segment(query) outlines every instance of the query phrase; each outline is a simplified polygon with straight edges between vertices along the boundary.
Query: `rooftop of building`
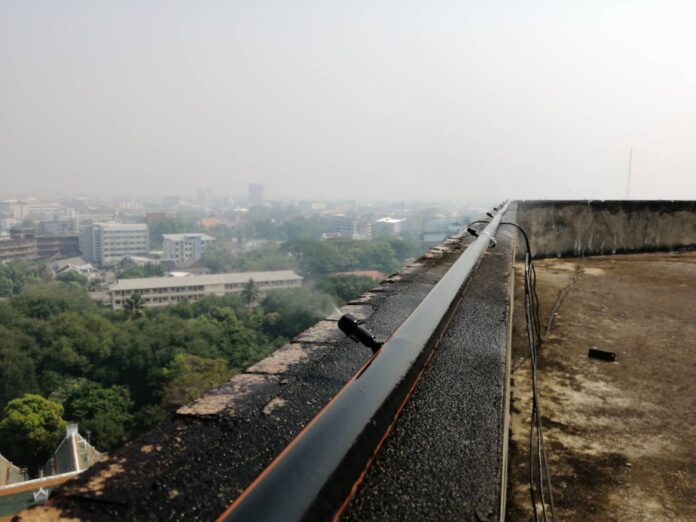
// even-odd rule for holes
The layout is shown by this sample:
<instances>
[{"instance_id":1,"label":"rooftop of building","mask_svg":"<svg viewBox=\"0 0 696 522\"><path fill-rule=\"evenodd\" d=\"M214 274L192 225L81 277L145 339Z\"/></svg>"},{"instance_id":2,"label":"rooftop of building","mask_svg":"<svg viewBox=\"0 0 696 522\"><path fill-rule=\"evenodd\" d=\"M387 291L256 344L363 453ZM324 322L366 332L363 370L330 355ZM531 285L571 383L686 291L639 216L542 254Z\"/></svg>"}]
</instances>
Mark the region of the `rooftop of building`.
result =
<instances>
[{"instance_id":1,"label":"rooftop of building","mask_svg":"<svg viewBox=\"0 0 696 522\"><path fill-rule=\"evenodd\" d=\"M42 468L42 476L38 478L27 480L25 472L11 463L0 454L0 486L0 521L8 520L11 515L21 510L40 502L45 501L52 490L59 485L71 479L97 462L103 460L106 456L92 447L86 439L79 434L77 424L69 424L66 428L65 436L53 454Z\"/></svg>"},{"instance_id":2,"label":"rooftop of building","mask_svg":"<svg viewBox=\"0 0 696 522\"><path fill-rule=\"evenodd\" d=\"M558 520L583 522L593 520L696 520L696 393L696 352L693 347L696 331L693 315L696 304L696 252L677 253L653 253L566 259L547 259L535 262L542 328L547 334L539 356L538 384ZM523 312L515 315L512 352L512 437L507 520L516 521L532 519L528 484L530 380ZM617 360L610 362L588 357L590 347L614 353ZM518 266L517 302L522 301L522 268Z\"/></svg>"},{"instance_id":3,"label":"rooftop of building","mask_svg":"<svg viewBox=\"0 0 696 522\"><path fill-rule=\"evenodd\" d=\"M148 229L148 224L136 223L122 223L110 221L111 222L102 222L94 223L95 226L98 226L105 230L137 230L139 231Z\"/></svg>"},{"instance_id":4,"label":"rooftop of building","mask_svg":"<svg viewBox=\"0 0 696 522\"><path fill-rule=\"evenodd\" d=\"M185 286L210 285L245 283L252 279L256 282L285 281L301 281L303 278L291 270L282 270L280 271L252 272L226 273L203 275L197 275L191 274L179 277L158 277L144 278L122 279L110 287L110 291L119 291L152 288Z\"/></svg>"},{"instance_id":5,"label":"rooftop of building","mask_svg":"<svg viewBox=\"0 0 696 522\"><path fill-rule=\"evenodd\" d=\"M165 234L162 234L162 236L165 240L176 241L184 241L190 239L197 238L206 241L213 241L216 239L209 235L202 233L197 233L193 232L191 233Z\"/></svg>"}]
</instances>

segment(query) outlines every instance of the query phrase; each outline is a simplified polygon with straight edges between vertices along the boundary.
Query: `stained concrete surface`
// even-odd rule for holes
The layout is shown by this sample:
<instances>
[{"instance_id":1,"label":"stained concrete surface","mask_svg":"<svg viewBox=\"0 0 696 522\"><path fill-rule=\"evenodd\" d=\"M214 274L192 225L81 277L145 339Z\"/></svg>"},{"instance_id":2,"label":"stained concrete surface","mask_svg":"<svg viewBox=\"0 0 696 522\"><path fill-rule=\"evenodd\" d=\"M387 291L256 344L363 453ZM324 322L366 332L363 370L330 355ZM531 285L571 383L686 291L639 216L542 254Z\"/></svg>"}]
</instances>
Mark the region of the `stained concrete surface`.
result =
<instances>
[{"instance_id":1,"label":"stained concrete surface","mask_svg":"<svg viewBox=\"0 0 696 522\"><path fill-rule=\"evenodd\" d=\"M498 247L487 252L464 292L460 303L422 378L343 516L345 521L497 520L500 511L502 470L504 466L503 443L505 433L504 416L509 319L512 278L512 243L509 232L501 231L497 234Z\"/></svg>"},{"instance_id":2,"label":"stained concrete surface","mask_svg":"<svg viewBox=\"0 0 696 522\"><path fill-rule=\"evenodd\" d=\"M559 293L580 273L579 278L558 309L557 319L540 353L539 390L559 521L696 521L696 293L696 253L680 254L648 254L564 260L536 261L542 327ZM527 348L521 307L516 308L513 336L513 366L523 364L513 374L512 430L507 518L510 522L531 520L528 484L528 441L530 408L529 363L523 363ZM587 351L593 346L617 353L615 364L587 358ZM518 291L522 285L521 267L518 268Z\"/></svg>"},{"instance_id":3,"label":"stained concrete surface","mask_svg":"<svg viewBox=\"0 0 696 522\"><path fill-rule=\"evenodd\" d=\"M525 228L530 237L535 257L577 257L609 254L696 249L696 201L587 200L583 201L521 201L516 203L518 224Z\"/></svg>"}]
</instances>

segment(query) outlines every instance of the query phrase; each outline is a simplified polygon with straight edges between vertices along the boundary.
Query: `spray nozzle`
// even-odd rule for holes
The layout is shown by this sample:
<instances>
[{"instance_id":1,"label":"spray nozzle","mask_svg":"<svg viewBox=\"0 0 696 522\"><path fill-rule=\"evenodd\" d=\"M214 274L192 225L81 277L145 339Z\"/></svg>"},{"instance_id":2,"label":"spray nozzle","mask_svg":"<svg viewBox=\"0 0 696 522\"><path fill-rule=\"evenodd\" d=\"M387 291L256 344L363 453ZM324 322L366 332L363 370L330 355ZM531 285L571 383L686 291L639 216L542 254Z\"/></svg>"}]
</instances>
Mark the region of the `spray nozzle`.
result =
<instances>
[{"instance_id":1,"label":"spray nozzle","mask_svg":"<svg viewBox=\"0 0 696 522\"><path fill-rule=\"evenodd\" d=\"M345 314L338 320L338 325L341 331L356 342L359 342L368 347L373 351L373 353L377 352L383 343L376 340L374 335L362 326L361 326L359 321L351 314Z\"/></svg>"}]
</instances>

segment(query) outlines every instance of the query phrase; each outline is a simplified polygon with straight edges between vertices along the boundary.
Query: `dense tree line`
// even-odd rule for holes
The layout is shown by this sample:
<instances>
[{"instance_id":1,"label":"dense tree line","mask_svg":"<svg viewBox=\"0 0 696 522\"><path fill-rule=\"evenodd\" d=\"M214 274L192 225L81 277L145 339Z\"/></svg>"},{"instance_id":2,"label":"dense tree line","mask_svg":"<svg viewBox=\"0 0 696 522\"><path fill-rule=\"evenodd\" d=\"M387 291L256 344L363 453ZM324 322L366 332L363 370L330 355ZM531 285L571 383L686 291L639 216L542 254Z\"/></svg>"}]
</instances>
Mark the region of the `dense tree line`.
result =
<instances>
[{"instance_id":1,"label":"dense tree line","mask_svg":"<svg viewBox=\"0 0 696 522\"><path fill-rule=\"evenodd\" d=\"M264 210L255 210L262 213L254 222L268 220L268 231L286 243L271 243L253 251L232 256L219 244L207 253L203 262L215 272L293 269L305 277L307 283L301 288L261 293L251 280L240 294L209 298L159 309L144 309L141 296L131 295L120 312L98 306L88 297L88 279L71 271L52 281L45 263L20 261L0 265L0 311L0 452L16 463L36 472L61 440L67 422L78 422L81 430L100 451L111 451L165 418L179 405L189 402L261 358L341 305L376 284L369 278L335 274L357 270L397 271L406 259L422 253L418 244L396 238L380 238L369 242L341 238L318 242L315 237L323 224L313 218L294 217L279 224ZM139 266L121 265L119 278L157 276L164 272L158 264ZM193 225L182 218L162 221L156 233L180 231ZM261 236L263 227L247 231L252 236Z\"/></svg>"},{"instance_id":2,"label":"dense tree line","mask_svg":"<svg viewBox=\"0 0 696 522\"><path fill-rule=\"evenodd\" d=\"M79 422L81 434L88 434L92 443L101 451L111 451L164 418L178 406L191 400L268 354L292 337L332 312L334 307L375 285L370 279L345 276L328 276L300 288L274 291L262 296L252 281L241 294L207 298L194 302L186 302L160 309L145 309L135 302L130 309L116 311L101 307L91 301L84 286L77 281L36 283L24 287L19 295L0 303L0 411L4 412L0 425L0 452L18 464L34 470L45 461L61 439L66 422Z\"/></svg>"},{"instance_id":3,"label":"dense tree line","mask_svg":"<svg viewBox=\"0 0 696 522\"><path fill-rule=\"evenodd\" d=\"M41 262L22 260L19 260L6 263L0 263L0 297L9 297L19 294L25 286L25 285L50 280L50 272L46 264Z\"/></svg>"},{"instance_id":4,"label":"dense tree line","mask_svg":"<svg viewBox=\"0 0 696 522\"><path fill-rule=\"evenodd\" d=\"M419 256L423 250L418 244L395 237L386 237L375 240L356 240L341 238L319 241L311 239L298 239L279 244L270 244L249 252L232 256L222 248L214 247L205 254L202 263L214 272L241 271L256 271L289 269L298 271L303 277L312 279L333 273L360 270L375 270L389 274L397 271L407 259Z\"/></svg>"}]
</instances>

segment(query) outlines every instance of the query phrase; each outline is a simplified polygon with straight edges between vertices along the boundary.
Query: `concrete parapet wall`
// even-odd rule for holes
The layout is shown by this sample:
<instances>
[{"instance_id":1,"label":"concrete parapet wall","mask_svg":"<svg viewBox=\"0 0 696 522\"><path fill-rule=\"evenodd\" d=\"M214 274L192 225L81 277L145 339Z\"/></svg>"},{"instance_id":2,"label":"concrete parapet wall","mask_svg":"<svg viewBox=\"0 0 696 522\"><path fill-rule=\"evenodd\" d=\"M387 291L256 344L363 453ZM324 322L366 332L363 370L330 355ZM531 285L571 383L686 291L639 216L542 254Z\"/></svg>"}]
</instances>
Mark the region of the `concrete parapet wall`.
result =
<instances>
[{"instance_id":1,"label":"concrete parapet wall","mask_svg":"<svg viewBox=\"0 0 696 522\"><path fill-rule=\"evenodd\" d=\"M528 231L534 256L538 258L549 257L576 257L657 251L691 250L696 248L696 201L644 201L589 200L585 201L521 201L517 203L517 223Z\"/></svg>"}]
</instances>

